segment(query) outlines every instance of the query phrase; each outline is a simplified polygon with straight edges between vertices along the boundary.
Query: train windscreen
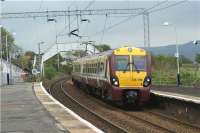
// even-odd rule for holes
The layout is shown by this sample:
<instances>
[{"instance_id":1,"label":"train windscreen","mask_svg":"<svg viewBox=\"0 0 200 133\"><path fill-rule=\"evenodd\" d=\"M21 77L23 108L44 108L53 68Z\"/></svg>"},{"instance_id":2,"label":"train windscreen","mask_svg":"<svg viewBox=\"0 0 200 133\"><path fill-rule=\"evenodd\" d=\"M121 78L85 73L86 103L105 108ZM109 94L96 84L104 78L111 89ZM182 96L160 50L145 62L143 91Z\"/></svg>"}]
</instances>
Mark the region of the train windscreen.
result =
<instances>
[{"instance_id":1,"label":"train windscreen","mask_svg":"<svg viewBox=\"0 0 200 133\"><path fill-rule=\"evenodd\" d=\"M129 63L129 56L115 56L116 72L117 71L129 71L130 70Z\"/></svg>"},{"instance_id":2,"label":"train windscreen","mask_svg":"<svg viewBox=\"0 0 200 133\"><path fill-rule=\"evenodd\" d=\"M133 66L132 64L132 70L135 71L133 70L140 71L146 71L146 60L145 56L132 56L133 64L132 62Z\"/></svg>"}]
</instances>

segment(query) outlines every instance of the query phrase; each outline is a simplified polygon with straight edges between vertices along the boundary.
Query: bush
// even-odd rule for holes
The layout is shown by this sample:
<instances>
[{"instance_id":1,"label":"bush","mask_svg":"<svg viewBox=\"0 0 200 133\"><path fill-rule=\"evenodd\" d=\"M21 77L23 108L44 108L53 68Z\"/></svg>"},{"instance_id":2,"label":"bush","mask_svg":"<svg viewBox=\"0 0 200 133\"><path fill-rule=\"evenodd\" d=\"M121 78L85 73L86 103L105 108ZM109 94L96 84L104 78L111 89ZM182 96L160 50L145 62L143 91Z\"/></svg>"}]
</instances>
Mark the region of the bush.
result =
<instances>
[{"instance_id":1,"label":"bush","mask_svg":"<svg viewBox=\"0 0 200 133\"><path fill-rule=\"evenodd\" d=\"M52 66L46 66L45 69L45 77L50 80L54 77L55 77L57 72L55 68Z\"/></svg>"},{"instance_id":2,"label":"bush","mask_svg":"<svg viewBox=\"0 0 200 133\"><path fill-rule=\"evenodd\" d=\"M63 72L65 74L70 75L72 71L72 65L68 64L69 65L64 65L60 66L60 72Z\"/></svg>"}]
</instances>

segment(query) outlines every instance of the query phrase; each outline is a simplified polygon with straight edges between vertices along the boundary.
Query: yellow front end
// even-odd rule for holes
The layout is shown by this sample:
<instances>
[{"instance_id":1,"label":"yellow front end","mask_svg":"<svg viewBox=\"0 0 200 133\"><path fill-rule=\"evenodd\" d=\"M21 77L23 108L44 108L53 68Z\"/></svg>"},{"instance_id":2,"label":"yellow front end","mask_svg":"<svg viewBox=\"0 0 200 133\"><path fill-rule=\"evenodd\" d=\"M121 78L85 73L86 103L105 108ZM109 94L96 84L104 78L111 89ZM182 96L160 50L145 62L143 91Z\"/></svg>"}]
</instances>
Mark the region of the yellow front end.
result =
<instances>
[{"instance_id":1,"label":"yellow front end","mask_svg":"<svg viewBox=\"0 0 200 133\"><path fill-rule=\"evenodd\" d=\"M143 86L144 80L147 75L147 67L146 52L145 50L138 48L123 47L123 48L116 49L114 52L115 58L115 74L117 77L119 81L119 86L120 88L129 89L134 89L142 88Z\"/></svg>"}]
</instances>

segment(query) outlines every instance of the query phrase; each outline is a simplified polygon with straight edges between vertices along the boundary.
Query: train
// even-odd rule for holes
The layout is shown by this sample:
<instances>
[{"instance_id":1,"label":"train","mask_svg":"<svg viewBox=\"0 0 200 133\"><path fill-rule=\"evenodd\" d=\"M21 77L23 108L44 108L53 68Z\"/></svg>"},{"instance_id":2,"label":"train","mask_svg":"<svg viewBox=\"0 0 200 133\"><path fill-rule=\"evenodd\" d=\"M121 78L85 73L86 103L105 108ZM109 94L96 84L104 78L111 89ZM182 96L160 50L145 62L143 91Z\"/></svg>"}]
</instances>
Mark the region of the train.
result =
<instances>
[{"instance_id":1,"label":"train","mask_svg":"<svg viewBox=\"0 0 200 133\"><path fill-rule=\"evenodd\" d=\"M149 101L150 97L150 91L152 79L151 72L151 55L148 51L141 48L133 47L122 47L107 51L94 55L86 56L73 61L72 81L74 85L84 89L89 93L95 94L103 99L111 101L117 103L125 105L129 104L130 105L143 105Z\"/></svg>"}]
</instances>

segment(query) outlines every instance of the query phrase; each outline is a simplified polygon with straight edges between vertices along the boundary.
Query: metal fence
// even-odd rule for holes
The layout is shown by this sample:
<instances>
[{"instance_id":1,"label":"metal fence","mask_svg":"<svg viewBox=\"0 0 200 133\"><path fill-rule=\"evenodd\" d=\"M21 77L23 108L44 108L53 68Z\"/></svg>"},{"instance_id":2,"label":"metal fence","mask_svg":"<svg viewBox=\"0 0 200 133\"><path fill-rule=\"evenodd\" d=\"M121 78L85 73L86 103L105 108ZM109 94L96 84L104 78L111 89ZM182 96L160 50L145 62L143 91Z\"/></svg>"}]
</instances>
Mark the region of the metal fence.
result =
<instances>
[{"instance_id":1,"label":"metal fence","mask_svg":"<svg viewBox=\"0 0 200 133\"><path fill-rule=\"evenodd\" d=\"M182 65L180 68L180 75L181 85L184 86L195 86L200 87L200 66L196 64L197 65L192 65L193 64L189 65ZM175 69L169 69L161 68L158 70L153 70L153 84L156 85L176 85L176 78L177 70Z\"/></svg>"}]
</instances>

